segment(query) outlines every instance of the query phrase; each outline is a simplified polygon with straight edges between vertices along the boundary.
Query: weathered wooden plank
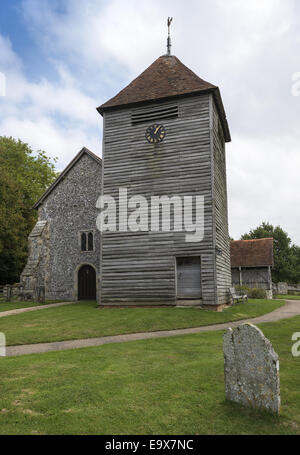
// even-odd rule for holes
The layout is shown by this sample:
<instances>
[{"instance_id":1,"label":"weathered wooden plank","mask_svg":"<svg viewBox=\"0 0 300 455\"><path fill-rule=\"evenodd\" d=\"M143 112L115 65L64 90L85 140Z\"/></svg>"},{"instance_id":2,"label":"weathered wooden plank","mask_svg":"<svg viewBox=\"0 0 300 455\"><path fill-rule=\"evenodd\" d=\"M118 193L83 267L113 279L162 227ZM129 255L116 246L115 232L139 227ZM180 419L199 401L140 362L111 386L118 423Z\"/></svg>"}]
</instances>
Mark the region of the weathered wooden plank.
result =
<instances>
[{"instance_id":1,"label":"weathered wooden plank","mask_svg":"<svg viewBox=\"0 0 300 455\"><path fill-rule=\"evenodd\" d=\"M216 292L217 287L216 280L219 275L220 283L226 283L227 269L223 262L215 259L215 245L222 245L227 252L223 226L225 218L224 211L220 214L224 184L221 165L214 166L216 142L214 129L215 113L211 95L199 95L174 102L156 103L135 109L124 109L105 113L105 124L103 144L103 194L118 198L119 187L128 188L128 198L137 194L146 197L149 204L152 196L172 195L187 196L205 195L205 234L203 242L187 243L184 232L157 233L151 232L118 232L102 234L101 283L101 304L110 304L118 302L122 304L147 303L155 301L166 304L176 304L176 256L201 256L201 279L203 295L203 303L211 305L218 303ZM145 141L145 131L147 123L133 125L132 120L136 118L147 119L155 108L164 114L178 107L178 117L161 121L166 129L166 136L163 142L155 146ZM215 231L217 226L221 233L217 235ZM215 201L220 198L220 207Z\"/></svg>"}]
</instances>

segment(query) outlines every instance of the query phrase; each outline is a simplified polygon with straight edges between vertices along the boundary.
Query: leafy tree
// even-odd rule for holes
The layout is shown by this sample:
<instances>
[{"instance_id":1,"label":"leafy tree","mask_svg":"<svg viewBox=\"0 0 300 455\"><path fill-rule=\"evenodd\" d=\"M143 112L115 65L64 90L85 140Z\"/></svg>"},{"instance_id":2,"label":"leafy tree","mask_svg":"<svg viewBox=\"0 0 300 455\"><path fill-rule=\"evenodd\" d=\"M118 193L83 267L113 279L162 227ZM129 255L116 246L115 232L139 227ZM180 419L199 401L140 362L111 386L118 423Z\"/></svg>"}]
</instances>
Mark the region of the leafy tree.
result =
<instances>
[{"instance_id":1,"label":"leafy tree","mask_svg":"<svg viewBox=\"0 0 300 455\"><path fill-rule=\"evenodd\" d=\"M300 282L300 248L291 244L291 239L285 231L279 226L275 227L269 223L263 222L260 226L241 237L242 240L265 238L274 238L274 266L272 272L272 277L274 282L280 282L280 281L292 283Z\"/></svg>"},{"instance_id":2,"label":"leafy tree","mask_svg":"<svg viewBox=\"0 0 300 455\"><path fill-rule=\"evenodd\" d=\"M19 140L17 141L10 137L0 137L0 254L0 284L11 283L18 281L21 272L26 262L27 254L27 238L37 219L37 212L31 208L45 190L52 182L56 176L54 165L43 151L38 151L35 155L28 145Z\"/></svg>"},{"instance_id":3,"label":"leafy tree","mask_svg":"<svg viewBox=\"0 0 300 455\"><path fill-rule=\"evenodd\" d=\"M291 262L292 266L291 269L290 282L293 284L299 284L300 282L300 247L293 245L291 248Z\"/></svg>"}]
</instances>

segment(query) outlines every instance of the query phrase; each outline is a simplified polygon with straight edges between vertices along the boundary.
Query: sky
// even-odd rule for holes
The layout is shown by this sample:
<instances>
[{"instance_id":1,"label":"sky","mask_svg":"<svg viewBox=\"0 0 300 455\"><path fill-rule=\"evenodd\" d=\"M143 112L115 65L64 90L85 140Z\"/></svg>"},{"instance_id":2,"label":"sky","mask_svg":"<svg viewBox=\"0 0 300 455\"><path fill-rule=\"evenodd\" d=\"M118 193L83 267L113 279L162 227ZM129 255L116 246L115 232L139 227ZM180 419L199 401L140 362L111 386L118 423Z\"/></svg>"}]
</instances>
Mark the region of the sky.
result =
<instances>
[{"instance_id":1,"label":"sky","mask_svg":"<svg viewBox=\"0 0 300 455\"><path fill-rule=\"evenodd\" d=\"M57 157L56 168L61 171L84 145L101 157L102 120L95 108L116 94L166 51L166 18L173 15L172 34L172 53L202 78L220 87L233 141L227 145L227 174L230 235L236 239L265 221L281 226L290 236L293 242L300 245L300 191L299 187L300 159L300 0L252 0L248 2L232 0L120 0L0 0L0 135L12 136L27 143L35 150L42 149L52 158Z\"/></svg>"}]
</instances>

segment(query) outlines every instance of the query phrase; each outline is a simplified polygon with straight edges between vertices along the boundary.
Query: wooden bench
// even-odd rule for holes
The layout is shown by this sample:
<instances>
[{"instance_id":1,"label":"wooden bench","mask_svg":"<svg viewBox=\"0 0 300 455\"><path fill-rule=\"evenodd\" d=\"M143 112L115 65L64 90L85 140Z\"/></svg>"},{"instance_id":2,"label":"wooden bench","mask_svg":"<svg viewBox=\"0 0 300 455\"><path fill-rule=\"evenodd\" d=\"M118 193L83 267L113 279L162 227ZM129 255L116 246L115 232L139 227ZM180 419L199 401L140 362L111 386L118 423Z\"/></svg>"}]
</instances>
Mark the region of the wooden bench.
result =
<instances>
[{"instance_id":1,"label":"wooden bench","mask_svg":"<svg viewBox=\"0 0 300 455\"><path fill-rule=\"evenodd\" d=\"M235 303L239 303L241 300L244 303L248 302L248 298L247 294L242 295L238 295L234 287L231 287L230 290L231 297L233 301L233 305Z\"/></svg>"}]
</instances>

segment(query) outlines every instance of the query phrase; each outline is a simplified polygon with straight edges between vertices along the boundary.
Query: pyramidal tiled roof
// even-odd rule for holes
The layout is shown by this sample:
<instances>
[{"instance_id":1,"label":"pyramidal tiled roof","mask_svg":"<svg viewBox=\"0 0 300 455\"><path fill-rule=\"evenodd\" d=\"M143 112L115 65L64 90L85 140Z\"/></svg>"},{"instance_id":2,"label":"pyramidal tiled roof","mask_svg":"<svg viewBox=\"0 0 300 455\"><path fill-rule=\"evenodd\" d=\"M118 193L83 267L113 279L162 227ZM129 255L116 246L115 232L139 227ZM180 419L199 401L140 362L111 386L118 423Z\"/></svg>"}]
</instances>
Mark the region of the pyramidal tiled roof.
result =
<instances>
[{"instance_id":1,"label":"pyramidal tiled roof","mask_svg":"<svg viewBox=\"0 0 300 455\"><path fill-rule=\"evenodd\" d=\"M226 141L230 142L230 135L225 113L220 93L218 87L200 78L192 71L188 68L175 56L164 55L155 60L148 68L115 96L97 108L98 112L102 115L104 111L116 108L119 108L140 103L162 100L168 98L179 97L204 92L213 92L222 122Z\"/></svg>"}]
</instances>

